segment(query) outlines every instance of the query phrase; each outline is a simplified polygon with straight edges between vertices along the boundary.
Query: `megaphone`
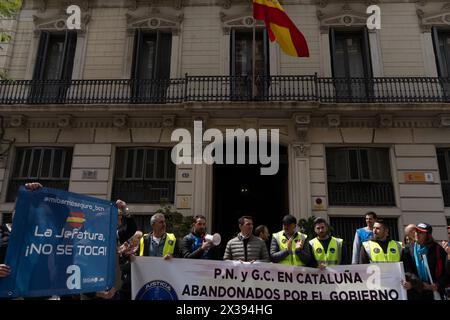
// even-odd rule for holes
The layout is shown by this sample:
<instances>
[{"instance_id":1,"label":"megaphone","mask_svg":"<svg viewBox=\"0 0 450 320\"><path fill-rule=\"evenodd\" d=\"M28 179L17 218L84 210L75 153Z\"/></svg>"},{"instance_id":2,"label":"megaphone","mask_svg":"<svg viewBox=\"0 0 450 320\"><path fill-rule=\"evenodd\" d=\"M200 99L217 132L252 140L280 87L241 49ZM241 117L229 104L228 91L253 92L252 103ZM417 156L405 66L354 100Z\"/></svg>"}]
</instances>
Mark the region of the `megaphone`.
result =
<instances>
[{"instance_id":1,"label":"megaphone","mask_svg":"<svg viewBox=\"0 0 450 320\"><path fill-rule=\"evenodd\" d=\"M205 240L211 242L215 246L219 245L221 242L221 238L220 234L216 233L214 235L208 234L205 236Z\"/></svg>"}]
</instances>

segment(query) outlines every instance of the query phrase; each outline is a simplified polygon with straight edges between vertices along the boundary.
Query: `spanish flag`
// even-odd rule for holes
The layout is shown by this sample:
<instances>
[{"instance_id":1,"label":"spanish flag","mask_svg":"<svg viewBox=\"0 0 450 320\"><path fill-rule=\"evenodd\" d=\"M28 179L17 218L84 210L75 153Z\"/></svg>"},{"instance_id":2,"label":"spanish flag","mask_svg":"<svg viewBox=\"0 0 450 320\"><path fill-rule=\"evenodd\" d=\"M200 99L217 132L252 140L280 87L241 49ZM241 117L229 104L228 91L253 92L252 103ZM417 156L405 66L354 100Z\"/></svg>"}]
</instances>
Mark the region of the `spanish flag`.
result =
<instances>
[{"instance_id":1,"label":"spanish flag","mask_svg":"<svg viewBox=\"0 0 450 320\"><path fill-rule=\"evenodd\" d=\"M297 57L309 57L309 49L305 38L288 16L277 0L253 0L253 16L255 19L264 21L269 34L269 38L272 42L276 40L281 48L286 54Z\"/></svg>"}]
</instances>

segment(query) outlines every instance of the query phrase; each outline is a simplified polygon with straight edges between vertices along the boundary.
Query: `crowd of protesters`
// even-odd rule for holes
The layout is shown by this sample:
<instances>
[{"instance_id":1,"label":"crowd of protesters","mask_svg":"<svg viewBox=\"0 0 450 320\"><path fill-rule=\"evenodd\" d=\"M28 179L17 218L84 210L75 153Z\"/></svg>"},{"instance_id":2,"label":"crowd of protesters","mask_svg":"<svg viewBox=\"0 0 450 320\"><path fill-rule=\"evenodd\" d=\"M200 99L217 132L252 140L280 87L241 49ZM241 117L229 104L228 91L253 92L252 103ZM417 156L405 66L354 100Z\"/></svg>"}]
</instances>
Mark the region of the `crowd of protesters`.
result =
<instances>
[{"instance_id":1,"label":"crowd of protesters","mask_svg":"<svg viewBox=\"0 0 450 320\"><path fill-rule=\"evenodd\" d=\"M152 232L145 234L139 230L124 200L117 200L118 216L116 264L116 284L109 291L65 297L61 299L112 299L131 300L131 263L136 256L151 256L169 259L173 257L190 259L237 260L243 263L269 262L295 266L306 266L323 270L330 266L343 264L350 256L350 252L346 252L342 239L331 235L330 227L324 218L316 218L313 224L316 237L312 239L300 231L295 216L285 215L281 221L282 229L270 235L268 228L263 225L258 226L253 234L253 216L242 216L237 222L239 230L236 236L227 242L224 255L220 255L218 246L206 237L206 216L198 215L193 218L192 231L177 242L176 234L167 232L165 216L160 213L153 214L150 221ZM373 211L365 214L366 226L356 230L351 258L353 264L404 262L405 278L401 285L407 290L408 300L443 300L449 298L450 276L450 252L449 241L436 242L433 237L433 230L431 225L423 222L407 225L404 231L405 236L402 242L392 239L389 228ZM4 264L8 241L12 228L11 224L2 224L0 231L0 280L11 273L10 267ZM24 186L32 191L43 187L38 183L29 183ZM450 240L450 225L447 229Z\"/></svg>"}]
</instances>

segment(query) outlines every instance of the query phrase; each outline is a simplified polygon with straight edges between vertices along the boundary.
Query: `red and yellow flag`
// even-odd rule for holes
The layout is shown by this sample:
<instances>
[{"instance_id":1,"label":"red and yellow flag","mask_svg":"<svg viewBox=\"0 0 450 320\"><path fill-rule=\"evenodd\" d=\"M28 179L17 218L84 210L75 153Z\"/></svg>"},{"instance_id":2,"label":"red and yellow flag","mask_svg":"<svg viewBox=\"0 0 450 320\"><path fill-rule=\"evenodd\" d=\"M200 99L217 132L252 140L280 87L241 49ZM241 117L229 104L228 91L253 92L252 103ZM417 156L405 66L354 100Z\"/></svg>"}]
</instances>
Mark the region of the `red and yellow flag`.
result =
<instances>
[{"instance_id":1,"label":"red and yellow flag","mask_svg":"<svg viewBox=\"0 0 450 320\"><path fill-rule=\"evenodd\" d=\"M253 0L253 16L255 19L264 21L271 41L277 41L283 51L289 55L299 57L309 57L309 49L305 38L288 16L277 0Z\"/></svg>"}]
</instances>

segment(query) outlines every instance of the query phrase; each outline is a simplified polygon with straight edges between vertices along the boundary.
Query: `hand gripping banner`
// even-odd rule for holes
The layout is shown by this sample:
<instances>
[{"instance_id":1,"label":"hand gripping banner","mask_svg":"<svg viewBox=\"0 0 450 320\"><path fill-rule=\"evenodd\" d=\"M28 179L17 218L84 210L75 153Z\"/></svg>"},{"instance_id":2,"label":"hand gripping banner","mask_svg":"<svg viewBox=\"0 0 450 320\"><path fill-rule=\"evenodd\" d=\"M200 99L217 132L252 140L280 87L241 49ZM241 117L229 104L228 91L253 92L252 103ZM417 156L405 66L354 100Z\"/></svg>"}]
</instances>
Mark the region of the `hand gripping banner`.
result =
<instances>
[{"instance_id":1,"label":"hand gripping banner","mask_svg":"<svg viewBox=\"0 0 450 320\"><path fill-rule=\"evenodd\" d=\"M74 294L107 290L113 286L115 273L116 232L117 226L117 207L111 202L83 195L47 188L30 191L21 186L19 190L15 213L5 263L11 267L11 273L8 277L0 278L0 297L31 297Z\"/></svg>"}]
</instances>

